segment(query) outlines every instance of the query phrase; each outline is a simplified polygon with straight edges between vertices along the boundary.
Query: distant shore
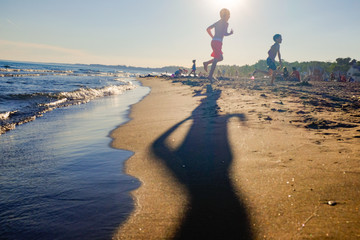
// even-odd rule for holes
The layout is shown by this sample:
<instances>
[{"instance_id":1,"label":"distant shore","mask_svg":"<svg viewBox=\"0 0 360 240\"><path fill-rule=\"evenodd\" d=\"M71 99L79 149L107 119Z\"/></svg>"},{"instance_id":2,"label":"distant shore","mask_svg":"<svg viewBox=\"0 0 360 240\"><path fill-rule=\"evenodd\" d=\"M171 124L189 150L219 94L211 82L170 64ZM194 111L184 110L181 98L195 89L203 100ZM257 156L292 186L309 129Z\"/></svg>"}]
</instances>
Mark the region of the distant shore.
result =
<instances>
[{"instance_id":1,"label":"distant shore","mask_svg":"<svg viewBox=\"0 0 360 240\"><path fill-rule=\"evenodd\" d=\"M266 80L231 79L210 85L206 79L188 78L174 79L157 77L139 79L146 86L150 86L153 91L143 100L134 106L131 113L131 121L112 132L113 147L134 151L135 155L126 162L126 172L140 180L143 184L132 193L135 203L135 210L114 236L114 239L198 239L202 237L209 239L237 237L244 239L352 239L360 237L360 165L360 87L359 83L311 82L309 86L288 82L277 82L271 87Z\"/></svg>"}]
</instances>

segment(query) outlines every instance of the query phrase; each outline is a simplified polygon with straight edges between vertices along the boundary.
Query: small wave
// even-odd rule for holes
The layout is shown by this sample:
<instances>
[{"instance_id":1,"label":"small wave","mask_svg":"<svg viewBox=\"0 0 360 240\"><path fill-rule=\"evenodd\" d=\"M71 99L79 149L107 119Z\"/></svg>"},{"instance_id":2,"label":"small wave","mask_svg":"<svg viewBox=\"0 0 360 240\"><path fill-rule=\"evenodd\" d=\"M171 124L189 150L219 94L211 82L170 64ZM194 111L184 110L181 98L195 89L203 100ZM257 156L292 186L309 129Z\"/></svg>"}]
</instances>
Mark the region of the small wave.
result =
<instances>
[{"instance_id":1,"label":"small wave","mask_svg":"<svg viewBox=\"0 0 360 240\"><path fill-rule=\"evenodd\" d=\"M7 119L10 115L10 112L6 112L4 113L0 113L0 119L3 120Z\"/></svg>"},{"instance_id":2,"label":"small wave","mask_svg":"<svg viewBox=\"0 0 360 240\"><path fill-rule=\"evenodd\" d=\"M100 97L122 94L125 91L133 89L137 87L130 82L124 82L123 80L124 84L122 85L112 85L101 88L90 88L80 87L79 89L69 92L51 93L42 92L28 93L12 94L0 96L2 99L11 100L20 100L25 101L37 99L39 98L44 99L52 99L50 100L56 99L56 102L44 103L39 104L39 106L50 106L59 104L64 102L67 100L91 100Z\"/></svg>"},{"instance_id":3,"label":"small wave","mask_svg":"<svg viewBox=\"0 0 360 240\"><path fill-rule=\"evenodd\" d=\"M72 73L74 72L70 70L51 70L35 69L20 69L4 68L0 68L0 71L3 72L33 72L50 73L63 73L67 74Z\"/></svg>"},{"instance_id":4,"label":"small wave","mask_svg":"<svg viewBox=\"0 0 360 240\"><path fill-rule=\"evenodd\" d=\"M100 97L123 94L122 93L125 91L133 89L136 87L131 83L126 84L128 85L123 85L115 86L113 85L97 89L89 88L81 88L75 91L71 92L62 92L58 94L59 99L64 97L70 100L91 100Z\"/></svg>"},{"instance_id":5,"label":"small wave","mask_svg":"<svg viewBox=\"0 0 360 240\"><path fill-rule=\"evenodd\" d=\"M59 105L66 102L67 100L67 98L65 98L52 102L44 104L40 104L40 106L54 106Z\"/></svg>"},{"instance_id":6,"label":"small wave","mask_svg":"<svg viewBox=\"0 0 360 240\"><path fill-rule=\"evenodd\" d=\"M17 111L0 113L0 135L10 130L15 129L16 126L32 121L41 116L45 113L54 110L54 109L72 105L86 103L96 98L106 97L104 96L118 95L124 93L125 91L134 89L136 86L130 82L125 83L127 84L119 85L113 85L95 89L91 88L81 88L77 90L71 92L49 93L44 93L22 94L11 95L11 99L16 99L29 101L33 101L37 104L34 104L30 107L26 107L26 109ZM11 117L12 113L15 116Z\"/></svg>"},{"instance_id":7,"label":"small wave","mask_svg":"<svg viewBox=\"0 0 360 240\"><path fill-rule=\"evenodd\" d=\"M0 120L5 120L9 118L10 116L11 115L17 112L18 111L7 111L9 112L1 113L0 114Z\"/></svg>"},{"instance_id":8,"label":"small wave","mask_svg":"<svg viewBox=\"0 0 360 240\"><path fill-rule=\"evenodd\" d=\"M15 123L10 123L12 124L7 124L0 126L0 135L10 130L11 130L15 129L16 125Z\"/></svg>"},{"instance_id":9,"label":"small wave","mask_svg":"<svg viewBox=\"0 0 360 240\"><path fill-rule=\"evenodd\" d=\"M29 116L31 117L26 117L21 120L17 122L11 123L6 123L2 125L0 125L0 135L8 131L15 129L17 125L20 125L28 122L33 121L35 120L37 116Z\"/></svg>"}]
</instances>

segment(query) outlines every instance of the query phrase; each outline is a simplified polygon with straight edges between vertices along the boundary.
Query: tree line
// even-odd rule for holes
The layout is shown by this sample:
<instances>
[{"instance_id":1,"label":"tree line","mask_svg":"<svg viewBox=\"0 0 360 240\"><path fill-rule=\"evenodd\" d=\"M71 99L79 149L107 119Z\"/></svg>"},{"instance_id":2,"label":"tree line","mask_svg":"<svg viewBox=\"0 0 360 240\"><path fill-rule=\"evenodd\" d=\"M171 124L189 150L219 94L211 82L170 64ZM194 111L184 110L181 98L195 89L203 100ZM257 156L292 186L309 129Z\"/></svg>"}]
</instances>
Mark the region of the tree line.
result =
<instances>
[{"instance_id":1,"label":"tree line","mask_svg":"<svg viewBox=\"0 0 360 240\"><path fill-rule=\"evenodd\" d=\"M294 67L301 72L306 72L309 68L318 67L324 69L326 73L336 72L340 72L344 75L350 68L353 64L360 66L360 62L355 59L349 58L337 58L335 62L323 62L319 61L299 62L298 61L294 62L288 62L282 59L283 67L286 67L291 73L292 67ZM257 69L263 70L267 70L267 65L266 60L259 60L258 62L252 65L236 66L238 65L222 65L218 66L218 70L222 73L224 73L228 76L248 77Z\"/></svg>"}]
</instances>

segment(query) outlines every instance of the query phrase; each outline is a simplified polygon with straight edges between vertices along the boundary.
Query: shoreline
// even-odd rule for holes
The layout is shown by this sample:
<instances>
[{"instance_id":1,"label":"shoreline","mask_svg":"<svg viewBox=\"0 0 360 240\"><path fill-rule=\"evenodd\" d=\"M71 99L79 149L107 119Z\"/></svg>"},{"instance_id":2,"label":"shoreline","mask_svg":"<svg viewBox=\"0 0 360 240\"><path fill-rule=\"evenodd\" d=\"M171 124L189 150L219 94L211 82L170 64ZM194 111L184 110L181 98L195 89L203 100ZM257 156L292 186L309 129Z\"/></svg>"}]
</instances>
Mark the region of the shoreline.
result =
<instances>
[{"instance_id":1,"label":"shoreline","mask_svg":"<svg viewBox=\"0 0 360 240\"><path fill-rule=\"evenodd\" d=\"M166 235L168 239L175 230L176 226L167 226L152 228L150 224L153 221L160 221L164 215L170 214L172 216L166 219L174 222L179 221L187 201L187 197L182 186L175 181L171 175L166 172L161 163L150 161L143 162L143 159L147 159L151 158L151 143L148 139L153 139L167 129L166 126L175 124L188 116L192 105L196 104L195 100L189 97L188 91L185 96L181 96L182 87L176 88L178 102L171 100L172 91L162 91L161 87L151 84L145 79L141 79L142 84L151 88L151 92L140 102L132 106L132 110L130 114L130 121L113 131L111 135L114 139L111 145L115 148L131 150L135 154L125 162L125 173L138 178L142 185L132 193L135 205L135 211L130 215L135 216L139 213L139 208L145 208L145 211L151 211L154 206L157 210L156 212L146 213L138 219L132 221L130 216L129 221L134 223L129 225L128 232L134 232L131 238L135 239L139 237L137 230L142 234L144 239L154 233L154 238ZM152 97L160 93L160 99L162 102L164 94L170 100L164 109L157 99ZM163 212L168 210L161 205L165 202L156 201L159 196L165 201L168 206L175 206L170 213ZM178 111L180 106L185 104L187 108L185 112ZM148 191L156 191L158 184L163 188L158 191L149 195ZM145 226L139 227L138 222L146 220ZM146 115L137 117L137 111ZM178 194L182 196L179 198L173 198ZM146 137L145 141L138 142L137 139L142 140ZM146 214L151 214L151 218L147 218ZM157 182L150 181L155 177ZM171 118L167 117L170 111ZM117 136L123 136L120 140ZM168 193L164 196L163 191ZM160 117L160 121L156 120ZM171 109L168 104L171 104ZM156 104L156 109L153 108ZM172 181L168 182L169 178Z\"/></svg>"},{"instance_id":2,"label":"shoreline","mask_svg":"<svg viewBox=\"0 0 360 240\"><path fill-rule=\"evenodd\" d=\"M71 106L54 110L35 121L20 126L16 129L0 136L0 154L2 175L1 180L0 210L2 214L0 235L6 239L34 239L111 238L118 224L124 221L133 209L133 201L128 192L138 187L140 183L134 178L123 173L123 164L134 153L127 151L111 148L109 134L111 130L128 121L129 106L140 100L144 88L137 88L130 92L96 99L86 104Z\"/></svg>"},{"instance_id":3,"label":"shoreline","mask_svg":"<svg viewBox=\"0 0 360 240\"><path fill-rule=\"evenodd\" d=\"M142 185L132 193L135 204L135 210L114 236L113 239L166 239L189 238L197 236L210 236L213 240L217 234L228 236L236 234L247 239L296 239L335 238L348 239L360 237L360 220L358 216L360 205L359 145L360 125L357 102L351 98L360 96L358 83L349 88L341 83L330 86L316 83L312 86L298 86L291 83L276 83L272 88L264 81L230 80L215 84L211 89L206 81L192 78L179 79L176 83L164 78L146 78L139 81L152 88L151 93L133 107L130 116L132 120L112 132L113 147L130 150L136 153L125 164L126 173L139 179ZM237 229L233 228L231 222L235 222ZM329 201L336 203L329 206Z\"/></svg>"}]
</instances>

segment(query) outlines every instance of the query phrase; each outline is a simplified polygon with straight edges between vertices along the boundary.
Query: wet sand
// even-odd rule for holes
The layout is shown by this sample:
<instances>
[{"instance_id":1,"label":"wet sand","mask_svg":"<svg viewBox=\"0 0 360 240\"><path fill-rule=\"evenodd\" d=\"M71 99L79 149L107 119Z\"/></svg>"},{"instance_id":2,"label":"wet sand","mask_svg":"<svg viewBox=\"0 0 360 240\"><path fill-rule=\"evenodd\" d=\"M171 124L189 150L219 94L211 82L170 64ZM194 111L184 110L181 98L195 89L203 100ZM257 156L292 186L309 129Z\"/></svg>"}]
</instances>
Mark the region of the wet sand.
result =
<instances>
[{"instance_id":1,"label":"wet sand","mask_svg":"<svg viewBox=\"0 0 360 240\"><path fill-rule=\"evenodd\" d=\"M176 80L161 78L143 78L141 83L152 88L151 93L142 101L134 106L131 113L132 120L112 133L114 147L134 151L135 155L126 162L126 172L140 180L143 185L132 193L135 203L135 211L114 235L114 239L360 239L360 85L356 83L312 83L305 85L288 82L276 82L275 86L268 86L268 80L223 80L210 86L204 79L186 78Z\"/></svg>"}]
</instances>

